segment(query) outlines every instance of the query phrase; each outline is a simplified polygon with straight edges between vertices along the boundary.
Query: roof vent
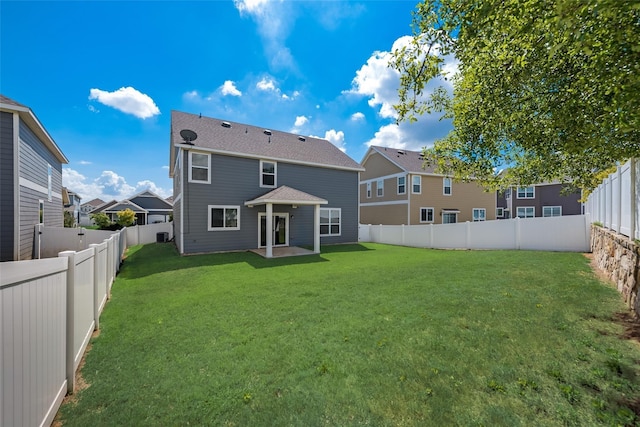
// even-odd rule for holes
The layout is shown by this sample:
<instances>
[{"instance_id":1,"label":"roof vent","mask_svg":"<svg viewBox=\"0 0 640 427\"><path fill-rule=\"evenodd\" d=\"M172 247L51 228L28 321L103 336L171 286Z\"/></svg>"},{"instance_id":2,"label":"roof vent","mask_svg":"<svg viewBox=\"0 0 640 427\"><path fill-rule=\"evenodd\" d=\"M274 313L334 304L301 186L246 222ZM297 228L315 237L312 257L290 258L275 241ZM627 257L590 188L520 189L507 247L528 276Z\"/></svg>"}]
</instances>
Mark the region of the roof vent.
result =
<instances>
[{"instance_id":1,"label":"roof vent","mask_svg":"<svg viewBox=\"0 0 640 427\"><path fill-rule=\"evenodd\" d=\"M402 155L406 154L404 150L398 150L397 153L401 155Z\"/></svg>"},{"instance_id":2,"label":"roof vent","mask_svg":"<svg viewBox=\"0 0 640 427\"><path fill-rule=\"evenodd\" d=\"M298 140L303 142L307 140L306 139L304 136L298 136Z\"/></svg>"},{"instance_id":3,"label":"roof vent","mask_svg":"<svg viewBox=\"0 0 640 427\"><path fill-rule=\"evenodd\" d=\"M268 136L272 135L272 134L271 130L267 129L266 129L263 131L265 135L270 135Z\"/></svg>"},{"instance_id":4,"label":"roof vent","mask_svg":"<svg viewBox=\"0 0 640 427\"><path fill-rule=\"evenodd\" d=\"M221 124L221 126L227 128L231 128L231 124L229 122L223 121Z\"/></svg>"}]
</instances>

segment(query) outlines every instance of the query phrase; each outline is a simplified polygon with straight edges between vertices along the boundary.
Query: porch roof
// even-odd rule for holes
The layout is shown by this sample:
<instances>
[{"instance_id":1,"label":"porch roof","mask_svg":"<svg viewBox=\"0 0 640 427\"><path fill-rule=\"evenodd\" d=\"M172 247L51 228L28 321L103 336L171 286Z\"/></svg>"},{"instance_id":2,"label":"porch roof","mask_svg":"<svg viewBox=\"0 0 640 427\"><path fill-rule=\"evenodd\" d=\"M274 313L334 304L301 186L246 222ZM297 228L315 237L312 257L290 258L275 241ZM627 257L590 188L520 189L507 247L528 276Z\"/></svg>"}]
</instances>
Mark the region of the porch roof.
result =
<instances>
[{"instance_id":1,"label":"porch roof","mask_svg":"<svg viewBox=\"0 0 640 427\"><path fill-rule=\"evenodd\" d=\"M324 199L287 186L281 186L253 200L247 201L243 204L250 207L257 205L274 204L297 205L321 205L328 204L328 201Z\"/></svg>"}]
</instances>

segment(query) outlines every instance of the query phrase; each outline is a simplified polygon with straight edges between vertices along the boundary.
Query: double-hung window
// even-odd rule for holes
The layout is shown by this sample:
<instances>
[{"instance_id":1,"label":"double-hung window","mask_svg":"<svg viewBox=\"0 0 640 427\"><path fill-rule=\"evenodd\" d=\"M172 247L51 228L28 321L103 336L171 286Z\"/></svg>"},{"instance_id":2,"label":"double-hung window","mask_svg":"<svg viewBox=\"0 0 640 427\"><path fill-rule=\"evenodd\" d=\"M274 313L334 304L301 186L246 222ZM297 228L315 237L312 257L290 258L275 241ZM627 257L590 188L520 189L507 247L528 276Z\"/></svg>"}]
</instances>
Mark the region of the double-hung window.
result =
<instances>
[{"instance_id":1,"label":"double-hung window","mask_svg":"<svg viewBox=\"0 0 640 427\"><path fill-rule=\"evenodd\" d=\"M562 207L560 206L543 206L542 211L543 217L549 217L562 216Z\"/></svg>"},{"instance_id":2,"label":"double-hung window","mask_svg":"<svg viewBox=\"0 0 640 427\"><path fill-rule=\"evenodd\" d=\"M211 166L211 158L209 154L205 153L200 153L192 151L189 151L189 182L200 183L211 183L211 176L210 172Z\"/></svg>"},{"instance_id":3,"label":"double-hung window","mask_svg":"<svg viewBox=\"0 0 640 427\"><path fill-rule=\"evenodd\" d=\"M499 218L503 218L504 216L504 208L500 207L497 207L496 210L496 217Z\"/></svg>"},{"instance_id":4,"label":"double-hung window","mask_svg":"<svg viewBox=\"0 0 640 427\"><path fill-rule=\"evenodd\" d=\"M277 186L277 181L276 177L277 171L277 166L276 162L266 161L260 161L260 187L264 187L273 188Z\"/></svg>"},{"instance_id":5,"label":"double-hung window","mask_svg":"<svg viewBox=\"0 0 640 427\"><path fill-rule=\"evenodd\" d=\"M383 197L384 195L384 180L377 180L376 184L377 192L377 197Z\"/></svg>"},{"instance_id":6,"label":"double-hung window","mask_svg":"<svg viewBox=\"0 0 640 427\"><path fill-rule=\"evenodd\" d=\"M341 236L341 208L320 208L320 236Z\"/></svg>"},{"instance_id":7,"label":"double-hung window","mask_svg":"<svg viewBox=\"0 0 640 427\"><path fill-rule=\"evenodd\" d=\"M397 193L399 195L406 194L406 178L405 176L401 176L397 178L397 186L398 184Z\"/></svg>"},{"instance_id":8,"label":"double-hung window","mask_svg":"<svg viewBox=\"0 0 640 427\"><path fill-rule=\"evenodd\" d=\"M451 195L452 193L452 187L451 178L447 177L443 178L443 195Z\"/></svg>"},{"instance_id":9,"label":"double-hung window","mask_svg":"<svg viewBox=\"0 0 640 427\"><path fill-rule=\"evenodd\" d=\"M535 208L533 207L517 207L516 213L517 215L516 216L520 218L531 218L535 217Z\"/></svg>"},{"instance_id":10,"label":"double-hung window","mask_svg":"<svg viewBox=\"0 0 640 427\"><path fill-rule=\"evenodd\" d=\"M366 183L366 196L367 198L371 198L372 192L372 184L370 181Z\"/></svg>"},{"instance_id":11,"label":"double-hung window","mask_svg":"<svg viewBox=\"0 0 640 427\"><path fill-rule=\"evenodd\" d=\"M474 208L472 214L473 212L473 221L476 222L485 221L486 219L486 209L484 208Z\"/></svg>"},{"instance_id":12,"label":"double-hung window","mask_svg":"<svg viewBox=\"0 0 640 427\"><path fill-rule=\"evenodd\" d=\"M240 206L209 205L208 208L208 231L240 230Z\"/></svg>"},{"instance_id":13,"label":"double-hung window","mask_svg":"<svg viewBox=\"0 0 640 427\"><path fill-rule=\"evenodd\" d=\"M423 223L430 223L434 222L434 208L430 207L424 207L420 208L420 222Z\"/></svg>"},{"instance_id":14,"label":"double-hung window","mask_svg":"<svg viewBox=\"0 0 640 427\"><path fill-rule=\"evenodd\" d=\"M535 194L534 187L530 186L528 187L519 187L517 190L517 198L520 199L531 199L535 197Z\"/></svg>"},{"instance_id":15,"label":"double-hung window","mask_svg":"<svg viewBox=\"0 0 640 427\"><path fill-rule=\"evenodd\" d=\"M412 176L412 193L415 194L421 194L421 176L417 175L413 175L415 176Z\"/></svg>"}]
</instances>

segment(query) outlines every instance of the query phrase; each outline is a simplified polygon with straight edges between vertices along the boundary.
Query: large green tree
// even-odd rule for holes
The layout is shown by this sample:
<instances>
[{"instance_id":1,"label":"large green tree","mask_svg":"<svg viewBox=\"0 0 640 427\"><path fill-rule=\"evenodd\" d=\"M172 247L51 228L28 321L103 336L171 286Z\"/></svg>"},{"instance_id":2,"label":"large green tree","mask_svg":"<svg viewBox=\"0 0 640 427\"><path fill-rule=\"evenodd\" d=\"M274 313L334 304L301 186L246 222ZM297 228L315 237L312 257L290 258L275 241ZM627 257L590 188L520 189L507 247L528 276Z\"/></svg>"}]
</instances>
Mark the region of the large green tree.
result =
<instances>
[{"instance_id":1,"label":"large green tree","mask_svg":"<svg viewBox=\"0 0 640 427\"><path fill-rule=\"evenodd\" d=\"M413 16L414 36L413 43L395 53L391 65L400 72L399 102L396 106L398 121L417 120L423 113L439 111L453 120L454 130L430 150L431 157L441 170L463 180L476 177L492 188L569 178L584 189L596 185L595 175L619 161L640 155L640 3L636 0L428 0L418 5ZM458 73L453 77L453 97L444 90L427 91L427 83L442 74L445 54L454 54L459 61ZM496 175L495 170L509 165L507 173Z\"/></svg>"}]
</instances>

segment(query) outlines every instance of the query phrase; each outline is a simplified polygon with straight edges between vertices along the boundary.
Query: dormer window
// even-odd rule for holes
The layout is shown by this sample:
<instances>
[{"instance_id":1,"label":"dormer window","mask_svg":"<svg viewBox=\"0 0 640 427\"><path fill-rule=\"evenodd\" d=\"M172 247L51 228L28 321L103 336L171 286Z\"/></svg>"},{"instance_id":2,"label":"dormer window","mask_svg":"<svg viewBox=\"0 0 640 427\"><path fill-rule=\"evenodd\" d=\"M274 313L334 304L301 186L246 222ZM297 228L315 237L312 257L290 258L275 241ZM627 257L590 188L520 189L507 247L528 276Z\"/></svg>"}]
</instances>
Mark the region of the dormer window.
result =
<instances>
[{"instance_id":1,"label":"dormer window","mask_svg":"<svg viewBox=\"0 0 640 427\"><path fill-rule=\"evenodd\" d=\"M260 161L260 187L275 188L277 185L277 181L276 177L277 171L277 163L269 161Z\"/></svg>"}]
</instances>

